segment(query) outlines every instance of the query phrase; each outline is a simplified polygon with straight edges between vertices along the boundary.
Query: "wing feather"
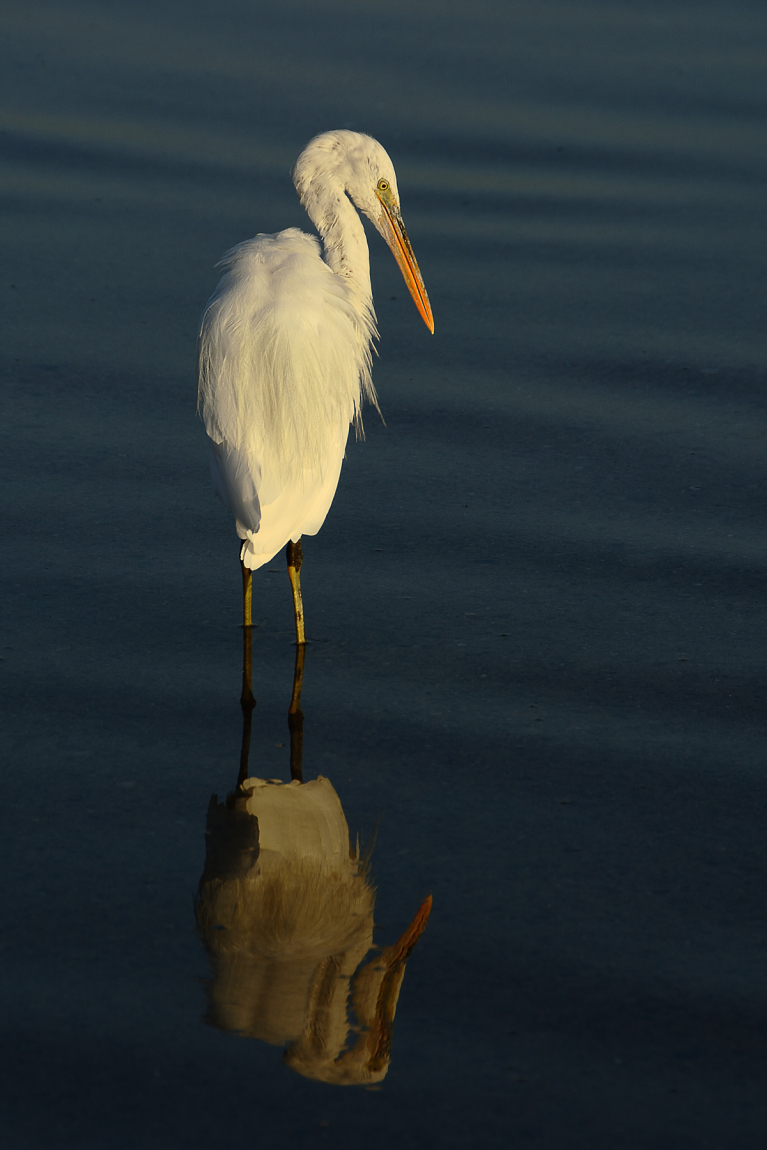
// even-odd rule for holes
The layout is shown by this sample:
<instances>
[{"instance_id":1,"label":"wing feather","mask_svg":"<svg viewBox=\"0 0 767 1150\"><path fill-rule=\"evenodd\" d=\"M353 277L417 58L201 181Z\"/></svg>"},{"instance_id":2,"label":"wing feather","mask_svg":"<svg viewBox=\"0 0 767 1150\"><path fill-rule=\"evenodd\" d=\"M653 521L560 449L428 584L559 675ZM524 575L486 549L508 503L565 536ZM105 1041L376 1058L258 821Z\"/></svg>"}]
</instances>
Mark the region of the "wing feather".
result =
<instances>
[{"instance_id":1,"label":"wing feather","mask_svg":"<svg viewBox=\"0 0 767 1150\"><path fill-rule=\"evenodd\" d=\"M360 411L364 398L378 406L371 378L371 344L376 335L374 314L321 259L318 241L294 228L274 235L260 235L233 248L223 257L224 274L202 317L199 348L199 406L212 446L211 466L215 489L236 517L239 536L251 540L254 566L267 561L289 539L318 530L330 505L337 483L350 422L361 428Z\"/></svg>"}]
</instances>

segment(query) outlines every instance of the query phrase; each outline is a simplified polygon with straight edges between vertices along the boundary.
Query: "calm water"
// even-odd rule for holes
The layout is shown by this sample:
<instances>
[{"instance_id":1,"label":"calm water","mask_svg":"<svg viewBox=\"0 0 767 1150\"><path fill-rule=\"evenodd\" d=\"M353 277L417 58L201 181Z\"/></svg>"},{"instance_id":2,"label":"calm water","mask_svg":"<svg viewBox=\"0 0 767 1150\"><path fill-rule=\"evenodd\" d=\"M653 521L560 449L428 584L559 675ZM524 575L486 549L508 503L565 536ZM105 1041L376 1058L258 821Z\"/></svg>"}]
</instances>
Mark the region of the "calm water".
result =
<instances>
[{"instance_id":1,"label":"calm water","mask_svg":"<svg viewBox=\"0 0 767 1150\"><path fill-rule=\"evenodd\" d=\"M760 3L351 2L25 2L0 12L4 464L1 665L4 677L2 1120L4 1146L20 1148L330 1147L761 1150L767 1145L765 645L765 87L767 17ZM225 808L240 771L240 584L232 525L209 491L203 432L195 416L194 336L222 251L256 232L307 225L287 172L313 133L344 125L379 137L396 163L405 216L434 309L437 335L429 336L384 245L371 236L372 277L382 339L375 374L386 424L368 411L366 442L351 443L337 496L321 535L305 543L304 779L328 778L339 799L317 833L329 858L374 839L369 872L330 863L341 898L325 952L309 922L301 967L254 953L267 911L227 899L257 858L251 813ZM289 584L280 558L256 576L250 776L287 782L294 655ZM396 949L429 894L432 916L409 957L392 1019L405 953ZM306 877L302 915L330 895L326 872ZM343 1010L350 986L362 1032ZM354 1086L327 1085L343 1063ZM222 901L203 913L214 878Z\"/></svg>"}]
</instances>

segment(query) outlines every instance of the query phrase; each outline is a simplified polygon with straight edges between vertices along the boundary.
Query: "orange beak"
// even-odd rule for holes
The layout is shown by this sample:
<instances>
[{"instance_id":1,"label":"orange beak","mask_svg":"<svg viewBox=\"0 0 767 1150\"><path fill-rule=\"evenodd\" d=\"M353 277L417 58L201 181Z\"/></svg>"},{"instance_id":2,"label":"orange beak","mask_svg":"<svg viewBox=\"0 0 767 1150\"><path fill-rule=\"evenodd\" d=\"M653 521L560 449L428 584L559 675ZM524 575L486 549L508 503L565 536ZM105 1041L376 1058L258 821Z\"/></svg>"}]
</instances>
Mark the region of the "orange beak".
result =
<instances>
[{"instance_id":1,"label":"orange beak","mask_svg":"<svg viewBox=\"0 0 767 1150\"><path fill-rule=\"evenodd\" d=\"M385 191L375 190L383 209L379 218L384 236L399 266L411 295L421 316L432 334L434 333L434 322L428 297L418 265L405 229L400 210L389 188Z\"/></svg>"}]
</instances>

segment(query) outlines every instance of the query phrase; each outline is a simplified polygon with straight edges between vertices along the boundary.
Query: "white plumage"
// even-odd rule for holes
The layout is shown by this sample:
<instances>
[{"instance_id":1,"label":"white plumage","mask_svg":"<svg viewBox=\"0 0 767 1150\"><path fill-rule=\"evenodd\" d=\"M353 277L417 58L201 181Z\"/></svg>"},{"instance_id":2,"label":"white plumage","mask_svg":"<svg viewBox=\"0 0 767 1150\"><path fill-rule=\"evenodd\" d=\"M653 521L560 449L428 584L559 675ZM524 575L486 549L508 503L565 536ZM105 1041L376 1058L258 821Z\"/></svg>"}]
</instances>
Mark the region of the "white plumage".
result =
<instances>
[{"instance_id":1,"label":"white plumage","mask_svg":"<svg viewBox=\"0 0 767 1150\"><path fill-rule=\"evenodd\" d=\"M324 260L317 239L292 228L274 235L260 235L231 249L220 263L226 270L203 315L199 349L199 406L210 441L213 488L235 517L243 565L252 571L269 561L287 543L320 530L337 487L350 422L361 428L360 413L364 399L377 403L371 377L371 349L376 333L365 232L351 201L372 220L394 252L415 302L431 330L433 322L426 292L402 222L393 165L383 148L372 138L349 131L334 131L315 137L300 156L292 173L300 199L324 241Z\"/></svg>"}]
</instances>

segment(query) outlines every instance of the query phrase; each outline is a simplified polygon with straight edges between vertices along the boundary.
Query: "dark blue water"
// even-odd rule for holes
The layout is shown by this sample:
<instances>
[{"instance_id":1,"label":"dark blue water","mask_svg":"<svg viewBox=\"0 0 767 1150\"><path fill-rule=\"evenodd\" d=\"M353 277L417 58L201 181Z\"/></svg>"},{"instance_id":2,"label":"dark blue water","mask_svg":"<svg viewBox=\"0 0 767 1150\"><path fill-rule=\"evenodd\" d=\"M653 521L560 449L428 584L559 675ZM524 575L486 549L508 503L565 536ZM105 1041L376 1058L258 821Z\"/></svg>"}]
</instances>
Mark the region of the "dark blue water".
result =
<instances>
[{"instance_id":1,"label":"dark blue water","mask_svg":"<svg viewBox=\"0 0 767 1150\"><path fill-rule=\"evenodd\" d=\"M529 1147L538 1150L762 1150L767 1143L765 591L765 13L761 4L479 2L399 3L50 3L34 0L0 14L4 466L1 666L4 672L2 1130L13 1150L229 1147ZM433 304L437 334L429 336L384 245L371 235L372 277L382 339L374 372L386 425L368 411L366 442L352 444L324 530L305 545L304 779L330 778L354 839L374 836L375 944L393 947L430 893L432 917L408 960L392 1027L388 1073L371 1088L313 1082L283 1064L281 1048L206 1023L211 966L194 918L210 796L234 791L240 760L240 583L232 525L209 491L203 432L195 416L195 332L222 251L254 233L307 224L287 174L304 143L319 130L350 126L378 137L396 164L406 224ZM255 578L251 775L287 781L294 652L288 579L278 558Z\"/></svg>"}]
</instances>

